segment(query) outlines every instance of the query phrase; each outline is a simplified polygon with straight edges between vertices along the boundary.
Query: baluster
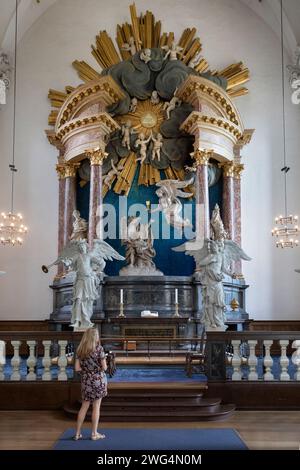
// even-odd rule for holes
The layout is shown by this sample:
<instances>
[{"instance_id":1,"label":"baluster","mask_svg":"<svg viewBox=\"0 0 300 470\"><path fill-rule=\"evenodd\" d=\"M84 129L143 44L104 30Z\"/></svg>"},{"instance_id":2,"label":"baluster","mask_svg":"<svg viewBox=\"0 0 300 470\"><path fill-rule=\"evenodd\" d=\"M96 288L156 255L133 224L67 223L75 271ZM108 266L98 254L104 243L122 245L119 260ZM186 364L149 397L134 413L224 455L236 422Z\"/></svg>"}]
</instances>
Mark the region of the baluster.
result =
<instances>
[{"instance_id":1,"label":"baluster","mask_svg":"<svg viewBox=\"0 0 300 470\"><path fill-rule=\"evenodd\" d=\"M67 364L66 350L67 342L66 340L60 340L58 342L60 349L60 353L58 361L58 365L59 369L58 378L59 381L63 381L67 380L66 368Z\"/></svg>"},{"instance_id":2,"label":"baluster","mask_svg":"<svg viewBox=\"0 0 300 470\"><path fill-rule=\"evenodd\" d=\"M34 340L27 340L26 342L29 347L29 355L27 361L27 365L29 369L29 371L26 377L26 380L36 380L36 373L34 372L34 368L37 362L35 355L35 351L36 341Z\"/></svg>"},{"instance_id":3,"label":"baluster","mask_svg":"<svg viewBox=\"0 0 300 470\"><path fill-rule=\"evenodd\" d=\"M280 364L281 368L280 379L282 381L289 381L290 379L290 377L287 371L288 370L289 360L286 353L286 350L289 343L289 340L280 340L279 342L281 347L281 351Z\"/></svg>"},{"instance_id":4,"label":"baluster","mask_svg":"<svg viewBox=\"0 0 300 470\"><path fill-rule=\"evenodd\" d=\"M293 363L297 366L297 370L294 376L294 379L298 381L300 381L300 340L294 340L292 344L292 347L298 349L293 353L292 358Z\"/></svg>"},{"instance_id":5,"label":"baluster","mask_svg":"<svg viewBox=\"0 0 300 470\"><path fill-rule=\"evenodd\" d=\"M257 340L248 340L249 348L249 354L248 361L249 369L248 380L249 380L253 381L258 380L257 365L258 361L255 352L255 348L257 344Z\"/></svg>"},{"instance_id":6,"label":"baluster","mask_svg":"<svg viewBox=\"0 0 300 470\"><path fill-rule=\"evenodd\" d=\"M5 379L4 372L4 368L6 361L6 348L5 341L0 340L0 380L4 380Z\"/></svg>"},{"instance_id":7,"label":"baluster","mask_svg":"<svg viewBox=\"0 0 300 470\"><path fill-rule=\"evenodd\" d=\"M14 349L14 355L12 359L11 358L11 363L13 370L12 374L10 379L13 380L19 381L21 377L20 374L20 361L19 350L21 342L19 341L11 341L11 343Z\"/></svg>"},{"instance_id":8,"label":"baluster","mask_svg":"<svg viewBox=\"0 0 300 470\"><path fill-rule=\"evenodd\" d=\"M42 375L42 380L45 381L51 380L51 369L50 371L51 363L50 350L51 344L51 340L46 340L42 341L44 348L44 355L42 360L42 364L44 368L44 371Z\"/></svg>"},{"instance_id":9,"label":"baluster","mask_svg":"<svg viewBox=\"0 0 300 470\"><path fill-rule=\"evenodd\" d=\"M240 340L232 340L233 351L232 364L234 372L233 372L232 376L232 380L234 381L238 381L242 379L241 366L241 362L242 360L240 356Z\"/></svg>"},{"instance_id":10,"label":"baluster","mask_svg":"<svg viewBox=\"0 0 300 470\"><path fill-rule=\"evenodd\" d=\"M273 345L273 340L264 340L263 343L265 347L265 353L264 362L263 362L266 369L266 371L264 374L264 380L266 381L270 381L274 380L274 377L271 371L271 368L273 364L273 360L270 354L270 350L272 343Z\"/></svg>"}]
</instances>

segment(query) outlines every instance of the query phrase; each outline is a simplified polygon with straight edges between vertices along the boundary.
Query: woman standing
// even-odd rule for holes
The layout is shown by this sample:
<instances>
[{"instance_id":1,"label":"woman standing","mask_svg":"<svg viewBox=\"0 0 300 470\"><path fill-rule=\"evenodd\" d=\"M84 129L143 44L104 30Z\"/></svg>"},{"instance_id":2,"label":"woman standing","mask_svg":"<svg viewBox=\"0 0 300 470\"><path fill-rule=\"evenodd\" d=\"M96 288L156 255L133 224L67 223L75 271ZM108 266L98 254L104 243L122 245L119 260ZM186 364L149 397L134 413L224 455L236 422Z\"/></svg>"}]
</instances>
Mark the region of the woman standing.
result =
<instances>
[{"instance_id":1,"label":"woman standing","mask_svg":"<svg viewBox=\"0 0 300 470\"><path fill-rule=\"evenodd\" d=\"M76 440L82 439L81 428L85 419L90 403L92 403L92 430L91 439L94 440L105 438L105 434L99 434L97 429L99 421L101 400L107 395L107 380L105 372L107 367L104 350L100 343L98 330L94 328L89 328L84 333L77 350L77 357L75 363L75 371L81 373L81 381L82 403L80 410L78 414L76 434L73 439Z\"/></svg>"}]
</instances>

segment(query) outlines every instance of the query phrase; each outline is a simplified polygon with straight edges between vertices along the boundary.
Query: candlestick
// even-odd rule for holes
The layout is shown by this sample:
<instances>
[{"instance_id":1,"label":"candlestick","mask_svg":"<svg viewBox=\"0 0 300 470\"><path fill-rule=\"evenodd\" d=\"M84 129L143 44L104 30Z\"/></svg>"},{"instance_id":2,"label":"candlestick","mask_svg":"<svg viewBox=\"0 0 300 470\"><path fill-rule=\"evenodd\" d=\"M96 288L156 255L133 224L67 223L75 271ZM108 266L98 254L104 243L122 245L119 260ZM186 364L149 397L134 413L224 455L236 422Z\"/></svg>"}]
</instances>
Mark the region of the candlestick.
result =
<instances>
[{"instance_id":1,"label":"candlestick","mask_svg":"<svg viewBox=\"0 0 300 470\"><path fill-rule=\"evenodd\" d=\"M123 289L120 289L120 302L122 305L123 301Z\"/></svg>"},{"instance_id":2,"label":"candlestick","mask_svg":"<svg viewBox=\"0 0 300 470\"><path fill-rule=\"evenodd\" d=\"M178 290L176 287L175 292L175 304L178 304Z\"/></svg>"}]
</instances>

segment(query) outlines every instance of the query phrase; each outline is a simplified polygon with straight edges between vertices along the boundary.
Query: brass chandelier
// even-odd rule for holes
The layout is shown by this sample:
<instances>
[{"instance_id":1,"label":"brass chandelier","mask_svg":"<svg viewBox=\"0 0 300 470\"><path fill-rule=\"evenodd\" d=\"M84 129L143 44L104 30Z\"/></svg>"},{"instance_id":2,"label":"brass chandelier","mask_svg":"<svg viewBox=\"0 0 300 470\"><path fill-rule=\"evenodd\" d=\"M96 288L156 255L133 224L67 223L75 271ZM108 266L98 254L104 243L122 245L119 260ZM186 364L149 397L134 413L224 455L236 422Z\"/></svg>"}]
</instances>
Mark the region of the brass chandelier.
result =
<instances>
[{"instance_id":1,"label":"brass chandelier","mask_svg":"<svg viewBox=\"0 0 300 470\"><path fill-rule=\"evenodd\" d=\"M285 112L284 69L284 54L283 31L283 7L282 0L280 0L281 10L281 43L282 87L282 107L283 117L282 121L283 127L283 166L281 169L284 175L284 189L285 211L284 215L280 215L275 218L275 226L272 231L272 236L276 236L276 247L283 248L292 248L298 246L299 242L297 237L299 232L298 223L298 215L288 215L287 202L287 174L290 169L287 165L286 158L286 133Z\"/></svg>"},{"instance_id":2,"label":"brass chandelier","mask_svg":"<svg viewBox=\"0 0 300 470\"><path fill-rule=\"evenodd\" d=\"M16 0L15 15L15 28L14 59L14 89L13 94L14 98L13 121L13 131L12 154L12 163L8 165L11 172L11 208L9 212L2 212L0 215L0 243L3 245L15 246L16 245L22 245L24 235L28 232L28 228L24 224L22 215L19 213L14 213L14 177L17 170L15 166L15 147L16 109L16 82L17 76L16 72L17 56L18 13L18 0Z\"/></svg>"}]
</instances>

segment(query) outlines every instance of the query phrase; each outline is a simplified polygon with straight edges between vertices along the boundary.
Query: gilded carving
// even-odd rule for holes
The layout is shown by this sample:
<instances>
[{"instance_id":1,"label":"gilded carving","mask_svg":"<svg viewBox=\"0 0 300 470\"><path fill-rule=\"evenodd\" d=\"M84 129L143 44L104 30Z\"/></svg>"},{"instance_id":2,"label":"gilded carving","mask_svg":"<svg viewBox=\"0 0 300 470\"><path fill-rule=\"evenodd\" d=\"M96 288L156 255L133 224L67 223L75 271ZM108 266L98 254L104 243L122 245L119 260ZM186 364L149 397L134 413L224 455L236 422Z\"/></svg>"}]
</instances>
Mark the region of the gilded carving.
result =
<instances>
[{"instance_id":1,"label":"gilded carving","mask_svg":"<svg viewBox=\"0 0 300 470\"><path fill-rule=\"evenodd\" d=\"M221 163L220 162L219 167L223 169L223 176L228 177L233 177L234 175L234 170L235 166L234 162L230 162L232 161L229 162Z\"/></svg>"},{"instance_id":2,"label":"gilded carving","mask_svg":"<svg viewBox=\"0 0 300 470\"><path fill-rule=\"evenodd\" d=\"M196 151L190 154L191 156L195 161L195 165L196 167L202 165L208 165L209 160L213 155L213 150L203 150L197 149Z\"/></svg>"},{"instance_id":3,"label":"gilded carving","mask_svg":"<svg viewBox=\"0 0 300 470\"><path fill-rule=\"evenodd\" d=\"M240 179L242 171L244 170L244 165L239 163L235 163L234 166L234 175L233 173L234 178L239 179Z\"/></svg>"},{"instance_id":4,"label":"gilded carving","mask_svg":"<svg viewBox=\"0 0 300 470\"><path fill-rule=\"evenodd\" d=\"M99 149L87 152L86 153L87 156L90 160L90 164L93 165L100 165L100 167L103 163L103 160L107 157L108 153L104 152L103 149Z\"/></svg>"},{"instance_id":5,"label":"gilded carving","mask_svg":"<svg viewBox=\"0 0 300 470\"><path fill-rule=\"evenodd\" d=\"M64 169L65 174L64 178L71 177L75 177L77 172L77 170L80 166L80 163L72 163L70 162L65 164L65 171Z\"/></svg>"}]
</instances>

